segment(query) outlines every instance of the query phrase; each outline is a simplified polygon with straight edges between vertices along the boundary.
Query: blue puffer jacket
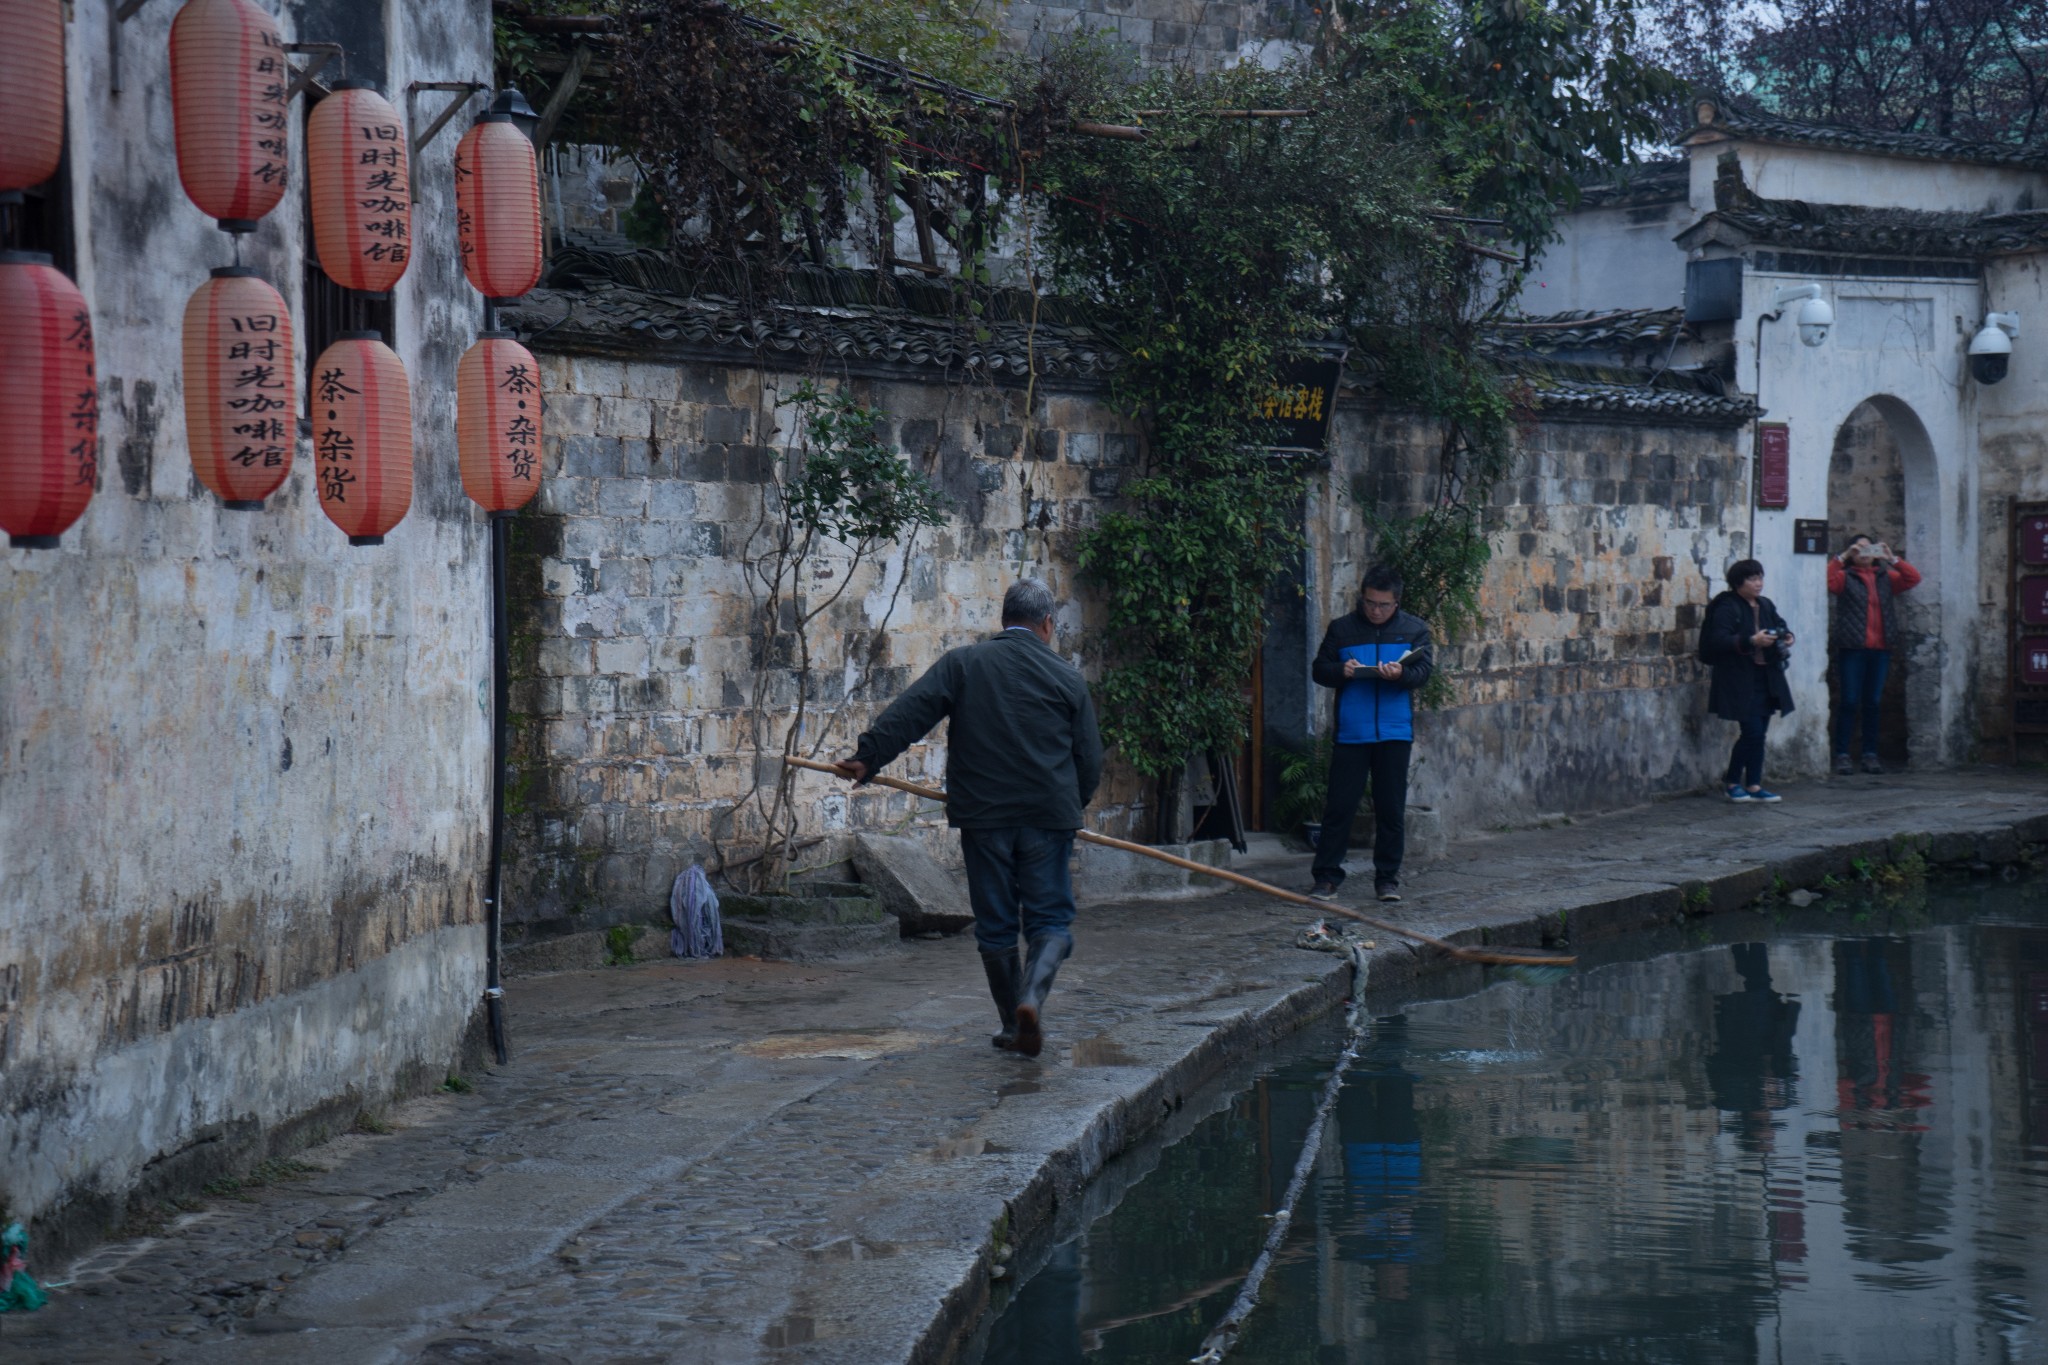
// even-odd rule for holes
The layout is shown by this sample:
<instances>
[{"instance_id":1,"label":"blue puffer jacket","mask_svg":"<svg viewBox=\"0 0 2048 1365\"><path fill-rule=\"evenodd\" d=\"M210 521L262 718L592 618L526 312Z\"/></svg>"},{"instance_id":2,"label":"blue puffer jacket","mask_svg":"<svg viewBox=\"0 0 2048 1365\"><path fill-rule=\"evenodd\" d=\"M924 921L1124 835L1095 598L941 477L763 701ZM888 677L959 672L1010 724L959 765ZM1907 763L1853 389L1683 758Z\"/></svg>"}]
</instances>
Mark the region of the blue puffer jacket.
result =
<instances>
[{"instance_id":1,"label":"blue puffer jacket","mask_svg":"<svg viewBox=\"0 0 2048 1365\"><path fill-rule=\"evenodd\" d=\"M1416 616L1397 610L1385 625L1375 626L1357 611L1331 621L1311 668L1316 683L1337 689L1336 743L1351 744L1413 739L1412 692L1426 683L1434 669L1429 626ZM1366 665L1398 661L1411 651L1420 651L1404 664L1402 678L1389 682L1367 673L1346 680L1343 670L1346 659L1355 659Z\"/></svg>"}]
</instances>

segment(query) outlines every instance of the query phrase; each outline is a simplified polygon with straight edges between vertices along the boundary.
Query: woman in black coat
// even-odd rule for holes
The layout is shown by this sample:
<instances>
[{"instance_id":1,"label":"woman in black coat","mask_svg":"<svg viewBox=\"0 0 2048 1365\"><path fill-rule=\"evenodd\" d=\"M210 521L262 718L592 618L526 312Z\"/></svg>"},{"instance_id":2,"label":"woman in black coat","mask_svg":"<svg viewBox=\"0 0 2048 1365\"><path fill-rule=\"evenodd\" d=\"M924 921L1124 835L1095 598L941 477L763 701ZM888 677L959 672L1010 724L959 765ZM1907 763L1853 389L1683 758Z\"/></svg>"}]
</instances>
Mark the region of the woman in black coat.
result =
<instances>
[{"instance_id":1,"label":"woman in black coat","mask_svg":"<svg viewBox=\"0 0 2048 1365\"><path fill-rule=\"evenodd\" d=\"M1737 723L1742 728L1732 750L1725 778L1729 800L1737 802L1778 802L1781 798L1761 786L1767 728L1772 714L1789 714L1794 708L1786 672L1787 653L1795 638L1771 601L1763 596L1764 570L1758 560L1746 559L1733 564L1726 575L1729 587L1708 604L1701 631L1699 658L1712 669L1709 703L1711 714Z\"/></svg>"}]
</instances>

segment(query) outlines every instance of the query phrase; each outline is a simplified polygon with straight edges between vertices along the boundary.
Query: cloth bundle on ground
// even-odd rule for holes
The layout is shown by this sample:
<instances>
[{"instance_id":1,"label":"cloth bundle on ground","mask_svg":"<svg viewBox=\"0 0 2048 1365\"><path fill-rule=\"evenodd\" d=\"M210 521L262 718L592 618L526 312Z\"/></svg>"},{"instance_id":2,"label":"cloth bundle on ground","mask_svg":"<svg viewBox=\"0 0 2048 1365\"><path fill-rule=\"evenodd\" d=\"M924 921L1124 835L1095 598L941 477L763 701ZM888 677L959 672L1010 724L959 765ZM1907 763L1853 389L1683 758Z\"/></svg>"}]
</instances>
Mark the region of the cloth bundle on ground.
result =
<instances>
[{"instance_id":1,"label":"cloth bundle on ground","mask_svg":"<svg viewBox=\"0 0 2048 1365\"><path fill-rule=\"evenodd\" d=\"M719 902L701 865L694 864L676 877L672 886L670 912L673 925L670 940L671 955L683 958L715 958L723 955L722 925L719 912Z\"/></svg>"}]
</instances>

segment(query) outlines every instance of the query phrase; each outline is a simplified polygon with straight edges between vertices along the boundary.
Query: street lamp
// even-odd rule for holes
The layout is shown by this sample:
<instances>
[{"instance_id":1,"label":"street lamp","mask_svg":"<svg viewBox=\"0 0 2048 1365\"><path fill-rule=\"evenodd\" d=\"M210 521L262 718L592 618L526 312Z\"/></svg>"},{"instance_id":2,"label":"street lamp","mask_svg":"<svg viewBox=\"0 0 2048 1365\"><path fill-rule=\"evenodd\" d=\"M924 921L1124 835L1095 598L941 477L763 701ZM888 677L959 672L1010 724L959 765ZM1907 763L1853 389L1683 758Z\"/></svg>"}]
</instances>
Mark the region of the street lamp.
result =
<instances>
[{"instance_id":1,"label":"street lamp","mask_svg":"<svg viewBox=\"0 0 2048 1365\"><path fill-rule=\"evenodd\" d=\"M490 107L490 114L507 116L518 129L531 140L536 132L540 119L520 90L509 87L497 92Z\"/></svg>"}]
</instances>

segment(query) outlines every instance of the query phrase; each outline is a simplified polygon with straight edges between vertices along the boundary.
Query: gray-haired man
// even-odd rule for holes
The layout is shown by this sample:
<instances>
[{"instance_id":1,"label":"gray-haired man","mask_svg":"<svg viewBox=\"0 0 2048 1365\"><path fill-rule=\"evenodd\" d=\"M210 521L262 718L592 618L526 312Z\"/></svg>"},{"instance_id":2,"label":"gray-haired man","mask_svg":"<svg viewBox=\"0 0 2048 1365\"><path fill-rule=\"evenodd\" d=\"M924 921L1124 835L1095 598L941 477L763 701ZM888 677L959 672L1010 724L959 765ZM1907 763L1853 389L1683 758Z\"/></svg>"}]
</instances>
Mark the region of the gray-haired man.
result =
<instances>
[{"instance_id":1,"label":"gray-haired man","mask_svg":"<svg viewBox=\"0 0 2048 1365\"><path fill-rule=\"evenodd\" d=\"M1024 578L1005 593L1001 634L948 652L891 704L859 739L856 753L836 765L844 776L864 782L944 719L949 719L947 779L949 823L960 831L978 944L1003 1029L992 1040L996 1047L1036 1057L1042 1049L1041 1011L1060 964L1073 949L1071 925L1075 910L1069 865L1075 833L1100 780L1102 751L1089 692L1079 672L1052 649L1054 597L1043 582ZM1027 950L1023 963L1017 954L1020 931Z\"/></svg>"}]
</instances>

